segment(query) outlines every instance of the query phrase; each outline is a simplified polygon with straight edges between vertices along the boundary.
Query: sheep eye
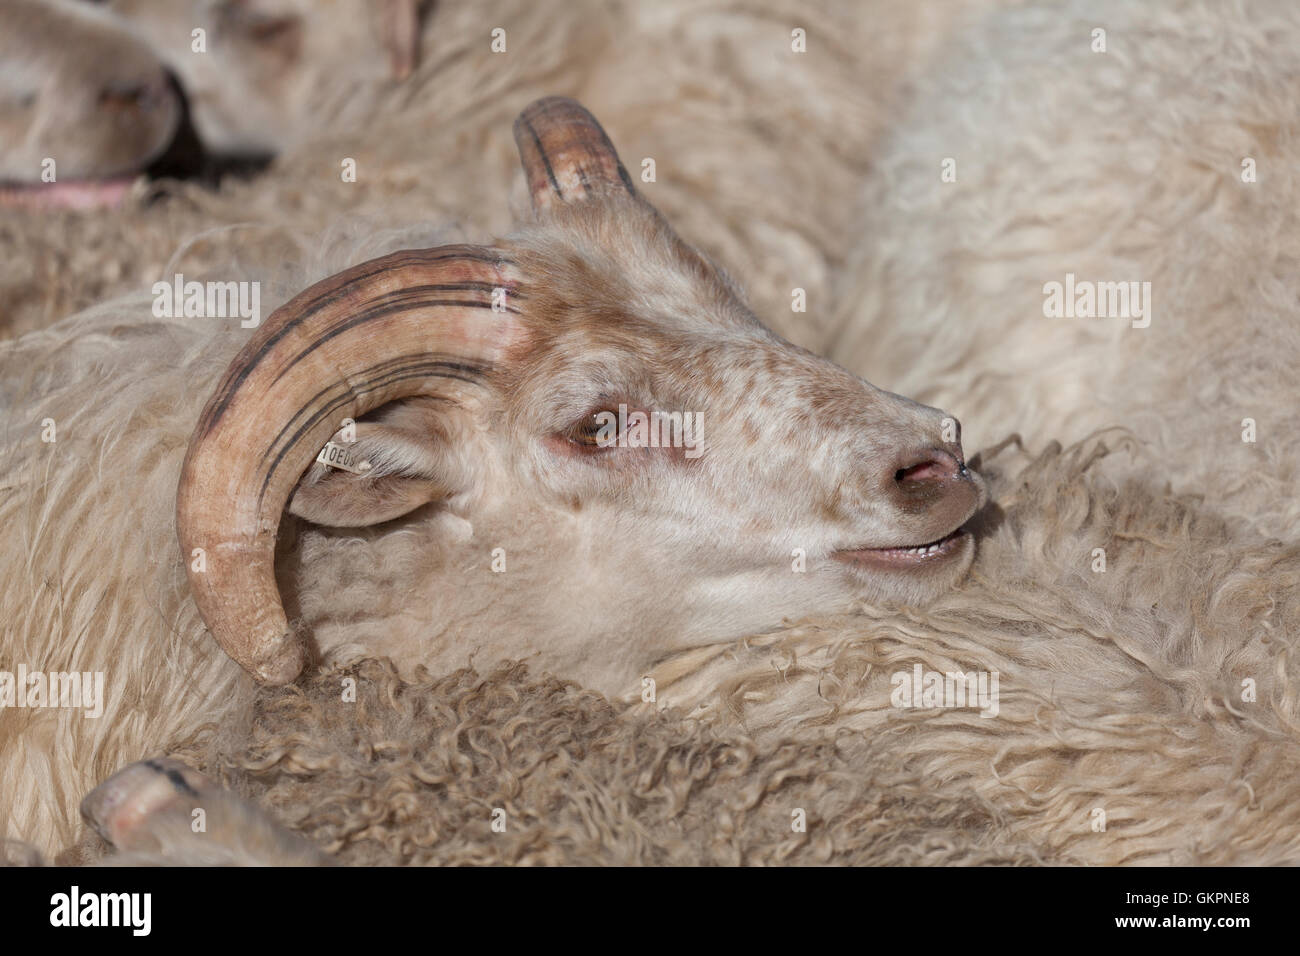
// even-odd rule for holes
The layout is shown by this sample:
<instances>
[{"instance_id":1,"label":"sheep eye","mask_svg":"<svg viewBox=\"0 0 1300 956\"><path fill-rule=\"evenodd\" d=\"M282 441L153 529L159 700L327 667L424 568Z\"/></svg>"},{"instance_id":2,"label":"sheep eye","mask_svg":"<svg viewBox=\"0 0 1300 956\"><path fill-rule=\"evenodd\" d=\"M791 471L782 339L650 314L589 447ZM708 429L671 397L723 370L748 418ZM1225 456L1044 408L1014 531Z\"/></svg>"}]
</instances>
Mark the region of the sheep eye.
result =
<instances>
[{"instance_id":1,"label":"sheep eye","mask_svg":"<svg viewBox=\"0 0 1300 956\"><path fill-rule=\"evenodd\" d=\"M570 441L584 451L599 452L610 450L615 446L614 440L617 436L617 414L609 411L599 411L584 416L570 431L568 436Z\"/></svg>"},{"instance_id":2,"label":"sheep eye","mask_svg":"<svg viewBox=\"0 0 1300 956\"><path fill-rule=\"evenodd\" d=\"M300 52L302 41L302 23L299 17L291 15L276 15L256 10L241 2L228 2L218 9L218 19L223 32L250 42L255 48L272 54L289 62L296 60Z\"/></svg>"},{"instance_id":3,"label":"sheep eye","mask_svg":"<svg viewBox=\"0 0 1300 956\"><path fill-rule=\"evenodd\" d=\"M282 44L291 42L293 33L299 28L296 19L282 17L278 18L262 17L250 22L247 28L247 32L256 42L271 45Z\"/></svg>"}]
</instances>

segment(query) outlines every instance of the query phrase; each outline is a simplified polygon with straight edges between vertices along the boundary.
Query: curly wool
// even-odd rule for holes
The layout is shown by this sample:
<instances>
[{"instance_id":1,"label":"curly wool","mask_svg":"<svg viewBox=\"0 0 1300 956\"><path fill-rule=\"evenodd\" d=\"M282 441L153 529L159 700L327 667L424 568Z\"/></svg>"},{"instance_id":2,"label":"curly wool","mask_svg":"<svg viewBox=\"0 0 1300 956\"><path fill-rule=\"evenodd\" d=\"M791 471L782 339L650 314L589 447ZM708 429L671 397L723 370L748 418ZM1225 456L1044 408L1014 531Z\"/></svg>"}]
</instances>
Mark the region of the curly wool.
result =
<instances>
[{"instance_id":1,"label":"curly wool","mask_svg":"<svg viewBox=\"0 0 1300 956\"><path fill-rule=\"evenodd\" d=\"M1007 841L996 812L975 798L934 797L920 777L886 761L866 763L830 741L760 747L744 733L723 733L672 712L627 716L598 695L556 678L533 678L523 663L505 663L487 674L466 669L438 678L403 680L386 661L367 659L313 677L306 685L260 693L246 731L229 735L212 734L177 753L201 762L343 863L357 865L570 864L923 864L1043 862L1036 850ZM504 810L505 832L492 831L493 810ZM792 813L806 811L806 831L792 828ZM342 700L347 679L355 680L356 702Z\"/></svg>"}]
</instances>

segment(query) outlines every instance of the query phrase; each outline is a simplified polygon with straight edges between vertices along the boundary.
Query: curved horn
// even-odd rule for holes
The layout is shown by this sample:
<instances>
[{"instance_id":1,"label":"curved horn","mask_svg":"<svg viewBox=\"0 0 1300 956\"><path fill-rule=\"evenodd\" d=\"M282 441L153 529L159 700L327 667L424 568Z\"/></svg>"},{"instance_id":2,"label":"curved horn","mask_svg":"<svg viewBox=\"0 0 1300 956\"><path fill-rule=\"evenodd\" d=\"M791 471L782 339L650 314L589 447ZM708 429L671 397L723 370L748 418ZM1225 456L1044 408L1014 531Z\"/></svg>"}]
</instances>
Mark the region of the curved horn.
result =
<instances>
[{"instance_id":1,"label":"curved horn","mask_svg":"<svg viewBox=\"0 0 1300 956\"><path fill-rule=\"evenodd\" d=\"M399 252L357 266L315 284L275 311L236 357L202 413L185 458L177 496L177 531L195 598L202 617L223 649L263 684L282 684L293 680L303 667L304 646L290 629L274 577L274 549L281 514L299 478L345 418L355 418L387 402L415 395L454 395L483 380L521 334L511 303L517 285L511 263L497 250L471 246ZM508 290L493 303L497 289Z\"/></svg>"},{"instance_id":2,"label":"curved horn","mask_svg":"<svg viewBox=\"0 0 1300 956\"><path fill-rule=\"evenodd\" d=\"M584 199L598 189L611 187L625 190L635 197L636 191L609 138L591 113L574 100L562 97L546 97L531 104L520 114L514 125L514 136L520 155L535 211L542 212L556 204Z\"/></svg>"}]
</instances>

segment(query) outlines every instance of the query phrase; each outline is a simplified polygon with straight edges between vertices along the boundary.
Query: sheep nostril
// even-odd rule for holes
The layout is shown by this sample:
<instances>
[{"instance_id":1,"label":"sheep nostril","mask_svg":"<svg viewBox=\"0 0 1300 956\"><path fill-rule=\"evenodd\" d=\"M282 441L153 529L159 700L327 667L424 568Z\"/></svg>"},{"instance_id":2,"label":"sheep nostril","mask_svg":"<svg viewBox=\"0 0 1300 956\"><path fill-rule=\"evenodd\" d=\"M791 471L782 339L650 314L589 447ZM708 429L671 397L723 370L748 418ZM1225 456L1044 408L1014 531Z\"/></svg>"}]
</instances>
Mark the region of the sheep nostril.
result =
<instances>
[{"instance_id":1,"label":"sheep nostril","mask_svg":"<svg viewBox=\"0 0 1300 956\"><path fill-rule=\"evenodd\" d=\"M898 469L894 475L894 481L900 484L918 481L930 481L950 478L965 474L965 466L952 456L944 452L935 450L911 464Z\"/></svg>"},{"instance_id":2,"label":"sheep nostril","mask_svg":"<svg viewBox=\"0 0 1300 956\"><path fill-rule=\"evenodd\" d=\"M943 471L936 461L927 461L898 471L895 475L895 480L900 482L924 480L942 477Z\"/></svg>"},{"instance_id":3,"label":"sheep nostril","mask_svg":"<svg viewBox=\"0 0 1300 956\"><path fill-rule=\"evenodd\" d=\"M98 97L100 106L112 111L131 111L151 108L156 97L156 91L148 84L104 88Z\"/></svg>"}]
</instances>

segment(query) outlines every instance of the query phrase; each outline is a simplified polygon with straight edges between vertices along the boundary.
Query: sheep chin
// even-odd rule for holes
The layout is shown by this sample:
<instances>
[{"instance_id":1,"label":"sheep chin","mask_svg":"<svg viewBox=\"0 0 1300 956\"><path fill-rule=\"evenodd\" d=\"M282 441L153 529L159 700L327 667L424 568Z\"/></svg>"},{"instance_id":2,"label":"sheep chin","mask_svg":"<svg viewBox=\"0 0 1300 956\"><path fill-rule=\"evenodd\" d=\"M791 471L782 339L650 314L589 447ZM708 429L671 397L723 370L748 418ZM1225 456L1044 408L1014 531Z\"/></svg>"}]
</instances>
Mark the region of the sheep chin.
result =
<instances>
[{"instance_id":1,"label":"sheep chin","mask_svg":"<svg viewBox=\"0 0 1300 956\"><path fill-rule=\"evenodd\" d=\"M845 566L861 581L867 584L873 598L902 600L909 603L921 603L931 600L961 581L973 562L976 549L974 535L962 527L936 541L918 546L924 553L912 548L869 548L837 551L831 556Z\"/></svg>"}]
</instances>

